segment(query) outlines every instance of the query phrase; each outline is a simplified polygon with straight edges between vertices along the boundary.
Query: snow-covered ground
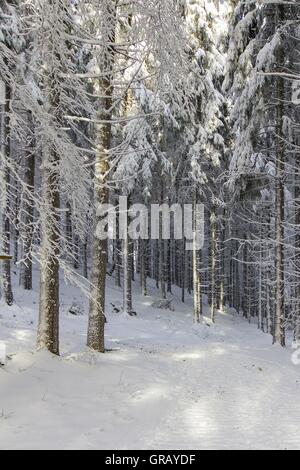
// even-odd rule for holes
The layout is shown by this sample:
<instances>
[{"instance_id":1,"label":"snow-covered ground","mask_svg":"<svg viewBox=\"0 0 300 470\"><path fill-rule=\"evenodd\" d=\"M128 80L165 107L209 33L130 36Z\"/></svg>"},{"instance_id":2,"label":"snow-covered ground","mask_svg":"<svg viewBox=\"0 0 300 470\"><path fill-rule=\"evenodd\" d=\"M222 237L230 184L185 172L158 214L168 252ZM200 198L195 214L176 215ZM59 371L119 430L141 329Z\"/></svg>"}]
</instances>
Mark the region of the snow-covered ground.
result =
<instances>
[{"instance_id":1,"label":"snow-covered ground","mask_svg":"<svg viewBox=\"0 0 300 470\"><path fill-rule=\"evenodd\" d=\"M44 352L34 353L37 316L38 296L16 289L16 306L8 308L0 304L0 339L5 341L11 358L6 367L0 369L0 449L254 449L300 449L300 368L291 363L291 350L284 351L271 345L271 339L234 314L219 315L217 325L193 325L191 299L185 306L174 296L175 312L158 310L151 307L157 293L153 287L152 297L145 298L136 293L135 308L139 314L136 319L113 313L110 303L120 302L121 293L110 284L108 294L107 347L110 351L105 355L93 355L85 350L87 316L74 316L66 314L73 301L82 305L83 310L87 311L87 302L78 290L69 286L62 287L61 342L62 358L53 357Z\"/></svg>"}]
</instances>

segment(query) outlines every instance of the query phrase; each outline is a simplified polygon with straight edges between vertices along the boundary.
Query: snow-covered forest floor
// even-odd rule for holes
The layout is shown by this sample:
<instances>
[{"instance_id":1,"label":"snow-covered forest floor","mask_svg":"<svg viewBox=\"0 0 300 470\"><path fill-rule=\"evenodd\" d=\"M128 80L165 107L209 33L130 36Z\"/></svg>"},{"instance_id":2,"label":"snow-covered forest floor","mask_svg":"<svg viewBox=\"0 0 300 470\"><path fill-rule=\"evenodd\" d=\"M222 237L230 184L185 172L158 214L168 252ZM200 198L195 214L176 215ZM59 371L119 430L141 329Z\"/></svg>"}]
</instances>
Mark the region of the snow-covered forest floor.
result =
<instances>
[{"instance_id":1,"label":"snow-covered forest floor","mask_svg":"<svg viewBox=\"0 0 300 470\"><path fill-rule=\"evenodd\" d=\"M5 449L236 449L300 449L300 366L293 366L291 359L291 349L284 350L271 345L271 337L262 333L232 312L218 315L217 324L193 325L192 298L184 306L174 293L175 312L155 309L151 306L158 294L153 286L151 297L141 297L136 286L135 308L138 313L136 319L114 313L111 304L120 302L121 293L109 282L108 293L107 355L93 355L85 350L87 322L87 302L79 291L69 286L63 286L61 298L61 332L62 358L54 357L45 352L34 353L38 305L38 295L16 289L16 304L11 308L0 304L0 339L6 342L10 358L6 367L0 369L0 448ZM74 316L67 313L74 300L86 312L81 316Z\"/></svg>"}]
</instances>

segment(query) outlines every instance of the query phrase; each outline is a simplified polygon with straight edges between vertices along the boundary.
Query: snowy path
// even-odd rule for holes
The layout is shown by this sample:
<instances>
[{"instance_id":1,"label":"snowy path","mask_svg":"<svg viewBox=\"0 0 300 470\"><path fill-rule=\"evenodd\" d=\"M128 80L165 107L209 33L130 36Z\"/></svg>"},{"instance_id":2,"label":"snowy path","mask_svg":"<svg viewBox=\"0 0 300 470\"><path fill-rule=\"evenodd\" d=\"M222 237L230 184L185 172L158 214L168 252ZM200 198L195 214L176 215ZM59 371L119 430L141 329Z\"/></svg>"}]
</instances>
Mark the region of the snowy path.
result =
<instances>
[{"instance_id":1,"label":"snowy path","mask_svg":"<svg viewBox=\"0 0 300 470\"><path fill-rule=\"evenodd\" d=\"M0 449L137 449L300 449L300 366L294 366L291 361L291 350L284 351L271 345L271 339L241 319L230 315L219 316L217 325L194 327L191 320L191 306L175 302L176 313L151 309L151 301L138 296L136 306L140 316L133 319L114 314L109 317L108 332L110 353L98 357L84 352L87 317L70 317L63 311L79 294L69 287L63 295L62 334L63 340L63 358L53 358L44 353L36 354L24 351L33 348L35 333L36 299L22 295L15 310L0 309L0 340L6 340L10 352L19 351L5 368L0 369ZM119 294L112 289L108 296L117 300Z\"/></svg>"},{"instance_id":2,"label":"snowy path","mask_svg":"<svg viewBox=\"0 0 300 470\"><path fill-rule=\"evenodd\" d=\"M247 351L232 350L226 345L217 357L213 348L207 351L209 359L203 366L199 360L190 360L182 375L182 387L172 415L167 417L157 431L156 438L149 442L150 448L171 449L231 449L235 448L260 449L276 448L277 449L300 448L300 410L298 373L282 370L276 371L276 364L271 364L248 354Z\"/></svg>"}]
</instances>

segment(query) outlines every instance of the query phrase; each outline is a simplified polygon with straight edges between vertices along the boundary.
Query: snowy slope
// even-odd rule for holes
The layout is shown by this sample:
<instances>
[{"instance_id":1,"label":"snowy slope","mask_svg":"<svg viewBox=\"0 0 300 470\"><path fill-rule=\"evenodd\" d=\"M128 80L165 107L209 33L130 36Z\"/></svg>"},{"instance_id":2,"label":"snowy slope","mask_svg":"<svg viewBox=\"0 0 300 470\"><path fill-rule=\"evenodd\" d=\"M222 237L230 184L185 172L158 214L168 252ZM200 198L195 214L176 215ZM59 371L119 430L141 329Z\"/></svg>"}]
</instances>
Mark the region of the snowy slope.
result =
<instances>
[{"instance_id":1,"label":"snowy slope","mask_svg":"<svg viewBox=\"0 0 300 470\"><path fill-rule=\"evenodd\" d=\"M87 315L75 317L66 314L74 299L85 309L87 304L78 290L65 286L63 290L61 328L62 358L51 357L48 353L33 353L37 315L37 296L17 290L17 305L10 309L0 305L0 340L5 340L12 358L6 367L0 369L0 449L255 449L300 449L300 366L294 366L291 361L291 352L272 347L271 339L233 314L219 315L217 326L207 324L198 326L192 325L192 303L183 306L179 300L174 300L175 312L160 311L151 307L154 297L144 298L137 293L135 307L139 314L137 318L125 317L121 314L108 314L107 332L109 352L105 355L94 355L85 351L85 340L87 325ZM120 301L121 293L110 286L108 294L108 311L112 310L110 302Z\"/></svg>"}]
</instances>

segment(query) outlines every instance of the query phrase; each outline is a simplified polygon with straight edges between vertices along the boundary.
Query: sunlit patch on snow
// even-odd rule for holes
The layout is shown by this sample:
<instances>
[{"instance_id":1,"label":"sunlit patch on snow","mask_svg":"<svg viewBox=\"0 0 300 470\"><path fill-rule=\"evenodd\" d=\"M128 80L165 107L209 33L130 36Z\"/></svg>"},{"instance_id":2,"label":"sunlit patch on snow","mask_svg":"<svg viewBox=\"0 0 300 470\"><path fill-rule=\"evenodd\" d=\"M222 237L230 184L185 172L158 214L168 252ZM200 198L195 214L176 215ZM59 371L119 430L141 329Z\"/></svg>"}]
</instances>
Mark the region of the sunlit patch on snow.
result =
<instances>
[{"instance_id":1,"label":"sunlit patch on snow","mask_svg":"<svg viewBox=\"0 0 300 470\"><path fill-rule=\"evenodd\" d=\"M133 397L135 401L142 402L161 399L167 397L167 392L164 388L160 387L148 387L150 388L144 390L138 391L133 394Z\"/></svg>"},{"instance_id":2,"label":"sunlit patch on snow","mask_svg":"<svg viewBox=\"0 0 300 470\"><path fill-rule=\"evenodd\" d=\"M32 335L32 331L26 330L16 329L18 330L16 330L12 332L12 336L19 341L27 341L31 339Z\"/></svg>"},{"instance_id":3,"label":"sunlit patch on snow","mask_svg":"<svg viewBox=\"0 0 300 470\"><path fill-rule=\"evenodd\" d=\"M181 353L177 353L173 354L173 358L176 360L194 360L203 359L205 356L206 355L202 352L185 352Z\"/></svg>"},{"instance_id":4,"label":"sunlit patch on snow","mask_svg":"<svg viewBox=\"0 0 300 470\"><path fill-rule=\"evenodd\" d=\"M215 348L214 351L215 355L221 356L226 354L228 352L225 349L221 348Z\"/></svg>"},{"instance_id":5,"label":"sunlit patch on snow","mask_svg":"<svg viewBox=\"0 0 300 470\"><path fill-rule=\"evenodd\" d=\"M142 305L149 307L151 307L151 305L152 305L150 301L145 301L147 302L142 302Z\"/></svg>"}]
</instances>

